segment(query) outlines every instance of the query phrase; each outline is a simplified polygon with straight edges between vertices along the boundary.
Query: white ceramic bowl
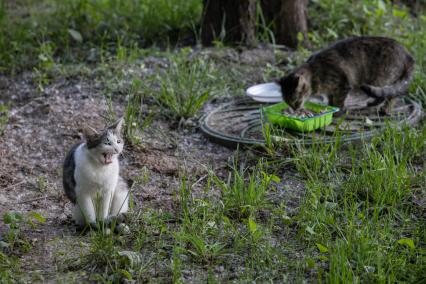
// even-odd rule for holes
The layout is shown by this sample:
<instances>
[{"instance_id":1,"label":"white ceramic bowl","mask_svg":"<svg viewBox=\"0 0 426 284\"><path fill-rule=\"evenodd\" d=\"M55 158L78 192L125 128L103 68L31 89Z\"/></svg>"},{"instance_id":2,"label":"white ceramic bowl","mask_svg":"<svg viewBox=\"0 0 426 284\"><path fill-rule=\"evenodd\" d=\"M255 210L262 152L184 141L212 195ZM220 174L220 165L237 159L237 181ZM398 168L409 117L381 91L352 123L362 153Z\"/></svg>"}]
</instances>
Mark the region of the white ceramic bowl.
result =
<instances>
[{"instance_id":1,"label":"white ceramic bowl","mask_svg":"<svg viewBox=\"0 0 426 284\"><path fill-rule=\"evenodd\" d=\"M250 97L257 101L261 102L274 103L283 101L282 97L281 88L278 84L274 83L263 83L265 84L260 84L252 86L246 90L246 94Z\"/></svg>"}]
</instances>

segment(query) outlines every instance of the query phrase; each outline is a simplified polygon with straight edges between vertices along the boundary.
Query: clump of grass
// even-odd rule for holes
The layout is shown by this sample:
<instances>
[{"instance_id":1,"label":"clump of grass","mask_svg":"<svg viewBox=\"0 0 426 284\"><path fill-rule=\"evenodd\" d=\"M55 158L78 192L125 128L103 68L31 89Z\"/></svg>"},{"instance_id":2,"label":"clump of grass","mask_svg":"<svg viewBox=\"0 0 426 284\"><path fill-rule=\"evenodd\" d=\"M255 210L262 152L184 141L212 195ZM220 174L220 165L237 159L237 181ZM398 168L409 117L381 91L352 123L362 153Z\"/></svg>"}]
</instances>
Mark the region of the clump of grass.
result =
<instances>
[{"instance_id":1,"label":"clump of grass","mask_svg":"<svg viewBox=\"0 0 426 284\"><path fill-rule=\"evenodd\" d=\"M272 180L279 182L279 178L274 175L267 174L263 169L262 163L260 163L257 168L247 174L246 174L245 170L240 170L236 165L230 174L227 182L222 181L214 175L212 176L213 180L220 190L221 190L225 213L230 216L240 219L255 215L259 210L267 208L269 204L266 198L267 192L270 188ZM246 175L248 176L246 180Z\"/></svg>"},{"instance_id":2,"label":"clump of grass","mask_svg":"<svg viewBox=\"0 0 426 284\"><path fill-rule=\"evenodd\" d=\"M124 249L123 248L126 241L123 236L119 236L115 235L105 228L97 231L91 231L90 244L89 253L77 261L77 266L89 269L93 272L90 277L90 281L111 282L119 282L136 278L140 279L142 274L146 273L148 262L146 261L145 256L137 251Z\"/></svg>"},{"instance_id":3,"label":"clump of grass","mask_svg":"<svg viewBox=\"0 0 426 284\"><path fill-rule=\"evenodd\" d=\"M35 74L34 79L33 79L37 85L39 90L42 91L44 90L44 86L49 84L51 77L53 77L53 71L56 65L55 61L53 57L55 48L51 42L44 42L37 48L38 54L37 58L38 60L36 65L33 69Z\"/></svg>"},{"instance_id":4,"label":"clump of grass","mask_svg":"<svg viewBox=\"0 0 426 284\"><path fill-rule=\"evenodd\" d=\"M5 254L0 251L0 278L2 283L17 283L19 278L18 278L21 273L19 260L17 257L13 256L9 256Z\"/></svg>"},{"instance_id":5,"label":"clump of grass","mask_svg":"<svg viewBox=\"0 0 426 284\"><path fill-rule=\"evenodd\" d=\"M45 223L45 218L36 212L29 212L28 214L24 214L20 212L10 212L5 212L3 216L3 221L7 228L2 234L1 237L5 239L2 243L7 249L10 252L19 252L17 251L28 252L31 248L31 244L27 239L23 231L26 225L30 225L33 229L37 223ZM38 221L35 224L34 221Z\"/></svg>"},{"instance_id":6,"label":"clump of grass","mask_svg":"<svg viewBox=\"0 0 426 284\"><path fill-rule=\"evenodd\" d=\"M179 191L179 201L181 209L181 215L182 228L174 236L177 241L181 244L178 248L177 252L183 252L187 253L197 261L206 264L212 264L218 261L218 258L225 253L226 237L219 239L215 237L220 235L224 236L220 231L221 216L222 212L215 204L206 199L195 199L192 195L192 184L188 182L184 176Z\"/></svg>"},{"instance_id":7,"label":"clump of grass","mask_svg":"<svg viewBox=\"0 0 426 284\"><path fill-rule=\"evenodd\" d=\"M161 106L166 110L165 115L175 120L185 119L190 118L196 115L206 101L212 97L217 89L217 84L221 84L218 80L219 74L213 62L199 57L193 59L189 59L189 50L181 50L182 54L171 55L168 69L161 73L155 78L160 82L161 88L159 94L152 94L152 98Z\"/></svg>"},{"instance_id":8,"label":"clump of grass","mask_svg":"<svg viewBox=\"0 0 426 284\"><path fill-rule=\"evenodd\" d=\"M127 104L124 115L124 118L126 122L124 132L126 138L130 140L133 144L140 142L141 138L140 137L141 132L152 122L152 115L148 115L147 117L143 118L143 96L140 92L142 81L137 79L132 81L132 84L130 88L129 93L127 96Z\"/></svg>"},{"instance_id":9,"label":"clump of grass","mask_svg":"<svg viewBox=\"0 0 426 284\"><path fill-rule=\"evenodd\" d=\"M129 142L133 144L138 144L142 141L141 135L145 128L151 124L153 117L152 113L145 115L145 112L143 108L144 95L142 92L142 86L143 82L139 79L134 79L130 81L130 85L127 89L126 100L126 107L124 111L123 117L125 122L124 127L124 135ZM117 120L117 117L114 110L112 98L112 93L106 93L108 109L107 118L110 123L111 123Z\"/></svg>"},{"instance_id":10,"label":"clump of grass","mask_svg":"<svg viewBox=\"0 0 426 284\"><path fill-rule=\"evenodd\" d=\"M116 242L115 237L111 234L107 234L105 230L98 231L93 231L90 241L90 252L86 258L87 263L96 269L97 268L102 268L104 267L110 270L115 270L115 265L114 260L117 259L118 253L115 246Z\"/></svg>"},{"instance_id":11,"label":"clump of grass","mask_svg":"<svg viewBox=\"0 0 426 284\"><path fill-rule=\"evenodd\" d=\"M192 191L192 185L184 177L178 195L179 201L181 226L174 235L178 245L174 247L174 263L178 262L180 266L189 265L187 255L196 264L212 267L222 266L236 268L238 275L238 279L250 281L255 279L262 280L280 279L281 273L278 277L273 273L282 268L286 258L280 249L271 244L271 231L274 223L263 224L262 220L255 217L257 210L266 208L265 203L256 200L250 204L246 203L242 206L239 200L229 201L233 198L239 198L234 195L219 200L215 200L207 197L195 198ZM207 181L206 191L219 182L217 177L211 177L212 181ZM236 174L239 177L243 178L251 176L245 172ZM271 176L265 177L262 173L263 180L268 184ZM207 279L216 278L208 271ZM219 281L225 281L229 280L226 276ZM179 271L175 271L175 275L180 275ZM239 187L243 192L245 188ZM233 207L229 208L231 203Z\"/></svg>"}]
</instances>

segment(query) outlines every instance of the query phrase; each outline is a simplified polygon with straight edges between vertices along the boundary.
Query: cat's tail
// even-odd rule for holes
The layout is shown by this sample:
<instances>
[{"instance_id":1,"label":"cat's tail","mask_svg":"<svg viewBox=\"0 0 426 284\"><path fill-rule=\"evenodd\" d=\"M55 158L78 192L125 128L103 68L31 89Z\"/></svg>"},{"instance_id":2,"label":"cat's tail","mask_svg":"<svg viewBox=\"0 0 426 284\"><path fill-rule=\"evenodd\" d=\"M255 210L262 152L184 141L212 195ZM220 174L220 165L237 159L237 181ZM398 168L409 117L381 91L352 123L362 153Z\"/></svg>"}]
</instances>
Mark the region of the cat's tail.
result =
<instances>
[{"instance_id":1,"label":"cat's tail","mask_svg":"<svg viewBox=\"0 0 426 284\"><path fill-rule=\"evenodd\" d=\"M362 85L360 89L368 95L375 98L380 99L392 98L404 93L407 91L409 83L413 75L414 71L414 64L415 66L414 59L408 55L404 70L397 82L393 83L395 84L380 87L369 85Z\"/></svg>"}]
</instances>

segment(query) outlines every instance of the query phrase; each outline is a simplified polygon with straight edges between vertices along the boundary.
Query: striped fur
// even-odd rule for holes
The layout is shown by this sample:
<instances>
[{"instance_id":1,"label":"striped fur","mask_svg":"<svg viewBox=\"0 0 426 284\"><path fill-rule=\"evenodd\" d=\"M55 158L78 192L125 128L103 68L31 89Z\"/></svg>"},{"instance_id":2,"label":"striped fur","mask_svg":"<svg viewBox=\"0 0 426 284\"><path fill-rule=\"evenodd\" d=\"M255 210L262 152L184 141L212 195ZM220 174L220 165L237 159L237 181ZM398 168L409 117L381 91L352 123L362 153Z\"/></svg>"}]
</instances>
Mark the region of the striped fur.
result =
<instances>
[{"instance_id":1,"label":"striped fur","mask_svg":"<svg viewBox=\"0 0 426 284\"><path fill-rule=\"evenodd\" d=\"M292 108L297 109L303 106L304 102L312 95L318 95L325 94L329 96L329 100L332 105L340 106L341 111L345 111L345 101L348 94L352 91L362 91L371 97L376 98L375 102L368 105L377 105L387 99L403 94L407 91L409 83L413 75L415 62L413 58L404 47L391 38L367 36L364 37L354 37L339 41L324 49L314 54L303 64L284 77L279 80L283 94L283 98Z\"/></svg>"}]
</instances>

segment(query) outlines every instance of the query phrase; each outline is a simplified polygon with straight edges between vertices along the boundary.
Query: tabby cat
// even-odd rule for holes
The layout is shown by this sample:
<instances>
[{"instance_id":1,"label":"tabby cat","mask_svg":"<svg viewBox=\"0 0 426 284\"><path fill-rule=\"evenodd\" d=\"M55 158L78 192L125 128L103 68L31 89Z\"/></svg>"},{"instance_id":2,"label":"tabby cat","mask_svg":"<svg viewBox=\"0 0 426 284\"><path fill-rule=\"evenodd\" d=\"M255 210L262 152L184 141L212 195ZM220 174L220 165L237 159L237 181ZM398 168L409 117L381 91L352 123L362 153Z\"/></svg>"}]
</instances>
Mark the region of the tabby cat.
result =
<instances>
[{"instance_id":1,"label":"tabby cat","mask_svg":"<svg viewBox=\"0 0 426 284\"><path fill-rule=\"evenodd\" d=\"M329 95L329 104L337 106L341 109L340 114L346 112L345 100L349 92L362 92L375 99L367 105L374 106L380 105L387 100L407 92L408 85L413 75L415 61L405 48L392 38L364 36L362 37L354 37L339 41L324 49L312 55L306 62L278 81L281 86L283 98L293 109L299 109L311 95Z\"/></svg>"}]
</instances>

